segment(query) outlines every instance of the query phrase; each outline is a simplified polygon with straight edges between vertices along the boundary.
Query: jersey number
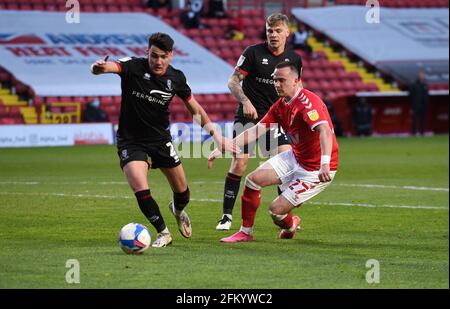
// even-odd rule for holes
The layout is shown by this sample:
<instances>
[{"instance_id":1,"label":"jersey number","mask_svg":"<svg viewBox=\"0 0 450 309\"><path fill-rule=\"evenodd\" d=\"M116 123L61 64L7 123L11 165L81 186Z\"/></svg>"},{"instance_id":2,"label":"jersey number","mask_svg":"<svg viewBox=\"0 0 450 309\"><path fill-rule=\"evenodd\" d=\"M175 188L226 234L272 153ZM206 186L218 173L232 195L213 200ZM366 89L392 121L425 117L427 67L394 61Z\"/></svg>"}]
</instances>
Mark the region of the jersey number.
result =
<instances>
[{"instance_id":1,"label":"jersey number","mask_svg":"<svg viewBox=\"0 0 450 309\"><path fill-rule=\"evenodd\" d=\"M176 161L174 162L178 162L179 161L179 157L172 143L170 142L169 141L166 145L170 150L170 156Z\"/></svg>"}]
</instances>

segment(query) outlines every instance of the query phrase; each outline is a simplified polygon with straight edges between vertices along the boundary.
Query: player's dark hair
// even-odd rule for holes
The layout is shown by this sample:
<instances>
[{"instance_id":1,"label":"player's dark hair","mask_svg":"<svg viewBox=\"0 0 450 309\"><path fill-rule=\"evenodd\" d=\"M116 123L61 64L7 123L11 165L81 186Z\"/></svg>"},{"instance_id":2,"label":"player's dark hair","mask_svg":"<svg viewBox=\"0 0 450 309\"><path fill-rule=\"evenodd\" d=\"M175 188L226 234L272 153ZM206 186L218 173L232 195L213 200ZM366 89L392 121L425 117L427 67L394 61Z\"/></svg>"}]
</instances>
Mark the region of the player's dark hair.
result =
<instances>
[{"instance_id":1,"label":"player's dark hair","mask_svg":"<svg viewBox=\"0 0 450 309\"><path fill-rule=\"evenodd\" d=\"M149 48L154 45L163 51L168 52L172 52L174 43L173 39L167 34L158 32L153 34L149 37L148 49Z\"/></svg>"},{"instance_id":2,"label":"player's dark hair","mask_svg":"<svg viewBox=\"0 0 450 309\"><path fill-rule=\"evenodd\" d=\"M287 26L289 26L289 19L286 15L279 13L274 13L267 17L266 21L267 25L268 25L271 27L275 25L280 22L284 23Z\"/></svg>"},{"instance_id":3,"label":"player's dark hair","mask_svg":"<svg viewBox=\"0 0 450 309\"><path fill-rule=\"evenodd\" d=\"M287 61L283 61L279 63L278 63L275 68L278 69L286 68L289 67L291 71L297 74L300 79L301 77L301 70L300 72L296 64L292 62Z\"/></svg>"}]
</instances>

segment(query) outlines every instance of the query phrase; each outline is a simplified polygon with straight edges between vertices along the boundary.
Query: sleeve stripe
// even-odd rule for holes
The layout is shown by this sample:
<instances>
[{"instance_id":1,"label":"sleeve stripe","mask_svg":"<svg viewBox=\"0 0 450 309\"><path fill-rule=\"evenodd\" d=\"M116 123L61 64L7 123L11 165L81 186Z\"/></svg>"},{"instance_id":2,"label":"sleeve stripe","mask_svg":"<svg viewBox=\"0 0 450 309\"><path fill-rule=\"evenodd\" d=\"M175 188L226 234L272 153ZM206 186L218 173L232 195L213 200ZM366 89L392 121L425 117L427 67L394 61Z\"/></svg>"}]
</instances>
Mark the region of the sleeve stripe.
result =
<instances>
[{"instance_id":1,"label":"sleeve stripe","mask_svg":"<svg viewBox=\"0 0 450 309\"><path fill-rule=\"evenodd\" d=\"M312 125L314 126L311 126L311 130L314 131L314 128L319 125L325 123L329 124L328 123L328 121L324 120L325 121L320 121Z\"/></svg>"},{"instance_id":2,"label":"sleeve stripe","mask_svg":"<svg viewBox=\"0 0 450 309\"><path fill-rule=\"evenodd\" d=\"M192 93L185 101L185 102L189 102L193 97Z\"/></svg>"},{"instance_id":3,"label":"sleeve stripe","mask_svg":"<svg viewBox=\"0 0 450 309\"><path fill-rule=\"evenodd\" d=\"M239 73L244 74L242 75L247 76L249 73L245 71L240 68L236 68L237 71L239 71Z\"/></svg>"}]
</instances>

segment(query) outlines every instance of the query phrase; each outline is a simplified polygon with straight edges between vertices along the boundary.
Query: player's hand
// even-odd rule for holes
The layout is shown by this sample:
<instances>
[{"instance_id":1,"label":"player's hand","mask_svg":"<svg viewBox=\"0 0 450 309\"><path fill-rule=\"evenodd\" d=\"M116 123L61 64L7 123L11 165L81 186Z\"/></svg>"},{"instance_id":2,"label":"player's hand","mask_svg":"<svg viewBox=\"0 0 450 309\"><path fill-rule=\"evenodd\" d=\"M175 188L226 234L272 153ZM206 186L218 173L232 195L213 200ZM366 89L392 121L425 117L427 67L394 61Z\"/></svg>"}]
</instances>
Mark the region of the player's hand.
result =
<instances>
[{"instance_id":1,"label":"player's hand","mask_svg":"<svg viewBox=\"0 0 450 309\"><path fill-rule=\"evenodd\" d=\"M247 101L243 103L243 112L245 117L251 119L258 119L258 114L255 108L252 103L248 100Z\"/></svg>"},{"instance_id":2,"label":"player's hand","mask_svg":"<svg viewBox=\"0 0 450 309\"><path fill-rule=\"evenodd\" d=\"M213 163L215 159L219 157L222 153L218 148L215 148L210 154L208 158L208 169L211 169L213 167Z\"/></svg>"},{"instance_id":3,"label":"player's hand","mask_svg":"<svg viewBox=\"0 0 450 309\"><path fill-rule=\"evenodd\" d=\"M108 62L109 55L106 55L103 59L97 60L91 67L91 72L94 74L99 74L104 72L106 66L107 60Z\"/></svg>"},{"instance_id":4,"label":"player's hand","mask_svg":"<svg viewBox=\"0 0 450 309\"><path fill-rule=\"evenodd\" d=\"M331 181L330 171L330 167L329 164L322 164L320 170L319 169L319 174L318 176L320 181L323 182L327 182Z\"/></svg>"},{"instance_id":5,"label":"player's hand","mask_svg":"<svg viewBox=\"0 0 450 309\"><path fill-rule=\"evenodd\" d=\"M240 153L240 147L236 145L236 143L232 140L229 139L225 137L224 136L220 142L220 148L221 152L229 152L235 154Z\"/></svg>"}]
</instances>

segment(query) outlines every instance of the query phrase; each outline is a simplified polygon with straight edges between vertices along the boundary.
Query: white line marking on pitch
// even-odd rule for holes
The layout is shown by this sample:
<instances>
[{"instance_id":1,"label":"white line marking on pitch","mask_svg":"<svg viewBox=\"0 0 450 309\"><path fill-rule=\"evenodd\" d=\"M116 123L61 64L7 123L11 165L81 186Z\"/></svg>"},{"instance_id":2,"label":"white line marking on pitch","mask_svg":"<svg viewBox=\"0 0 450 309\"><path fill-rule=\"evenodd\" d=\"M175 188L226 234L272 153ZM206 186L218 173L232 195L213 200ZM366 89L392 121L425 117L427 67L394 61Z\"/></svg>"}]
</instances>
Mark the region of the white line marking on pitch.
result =
<instances>
[{"instance_id":1,"label":"white line marking on pitch","mask_svg":"<svg viewBox=\"0 0 450 309\"><path fill-rule=\"evenodd\" d=\"M73 182L50 182L28 181L0 181L0 185L129 185L124 181L107 181L91 182L87 181ZM449 192L449 188L430 187L406 186L385 185L373 184L362 184L340 183L333 183L333 186L356 187L366 188L383 189L397 189L419 191L436 191ZM193 181L189 183L193 185L216 184L223 184L223 181Z\"/></svg>"},{"instance_id":2,"label":"white line marking on pitch","mask_svg":"<svg viewBox=\"0 0 450 309\"><path fill-rule=\"evenodd\" d=\"M449 188L440 188L426 187L406 186L394 186L386 185L366 184L344 184L346 183L341 184L337 183L338 184L332 184L335 185L339 186L356 187L369 188L398 189L410 190L427 191L440 191L449 192Z\"/></svg>"},{"instance_id":3,"label":"white line marking on pitch","mask_svg":"<svg viewBox=\"0 0 450 309\"><path fill-rule=\"evenodd\" d=\"M352 203L330 202L307 202L305 204L338 206L355 207L378 208L392 208L421 209L444 210L449 210L448 206L437 206L415 205L381 205L361 203ZM130 196L97 195L82 194L52 193L38 193L24 192L26 193L18 192L1 192L0 190L0 195L23 195L44 196L67 197L90 198L115 199L134 199L134 197ZM223 200L215 199L195 199L195 198L190 201L202 202L206 202L221 203Z\"/></svg>"}]
</instances>

